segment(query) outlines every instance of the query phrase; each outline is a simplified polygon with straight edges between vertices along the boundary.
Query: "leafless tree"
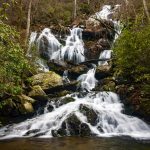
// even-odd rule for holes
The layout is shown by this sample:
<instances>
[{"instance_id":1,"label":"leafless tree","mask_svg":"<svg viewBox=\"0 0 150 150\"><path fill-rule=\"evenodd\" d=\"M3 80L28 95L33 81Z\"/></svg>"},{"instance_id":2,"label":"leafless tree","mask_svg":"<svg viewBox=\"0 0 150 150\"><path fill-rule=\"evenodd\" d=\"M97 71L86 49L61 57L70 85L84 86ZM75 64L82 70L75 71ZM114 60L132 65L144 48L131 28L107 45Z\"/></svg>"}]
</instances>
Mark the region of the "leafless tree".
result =
<instances>
[{"instance_id":1,"label":"leafless tree","mask_svg":"<svg viewBox=\"0 0 150 150\"><path fill-rule=\"evenodd\" d=\"M28 11L27 24L26 34L26 38L25 45L27 45L29 35L30 31L30 27L31 17L31 10L32 4L32 0L30 0L29 3Z\"/></svg>"},{"instance_id":2,"label":"leafless tree","mask_svg":"<svg viewBox=\"0 0 150 150\"><path fill-rule=\"evenodd\" d=\"M148 19L150 22L150 16L147 5L146 0L142 0L143 2L144 9Z\"/></svg>"},{"instance_id":3,"label":"leafless tree","mask_svg":"<svg viewBox=\"0 0 150 150\"><path fill-rule=\"evenodd\" d=\"M74 20L76 18L77 14L77 0L74 0Z\"/></svg>"}]
</instances>

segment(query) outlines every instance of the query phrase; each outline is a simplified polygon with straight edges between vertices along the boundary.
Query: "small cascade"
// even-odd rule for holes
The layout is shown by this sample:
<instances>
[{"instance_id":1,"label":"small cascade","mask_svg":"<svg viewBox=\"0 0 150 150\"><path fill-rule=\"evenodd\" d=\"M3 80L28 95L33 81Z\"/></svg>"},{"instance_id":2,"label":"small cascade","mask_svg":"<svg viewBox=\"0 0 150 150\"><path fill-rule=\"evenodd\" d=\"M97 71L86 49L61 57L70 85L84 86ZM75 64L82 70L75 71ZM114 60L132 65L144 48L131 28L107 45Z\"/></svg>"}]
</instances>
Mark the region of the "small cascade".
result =
<instances>
[{"instance_id":1,"label":"small cascade","mask_svg":"<svg viewBox=\"0 0 150 150\"><path fill-rule=\"evenodd\" d=\"M94 88L95 88L97 81L95 77L95 74L96 68L92 68L94 69L91 69L85 74L80 75L77 80L78 81L82 82L81 83L81 84L80 87L81 85L81 90L85 90L89 92L90 91Z\"/></svg>"},{"instance_id":2,"label":"small cascade","mask_svg":"<svg viewBox=\"0 0 150 150\"><path fill-rule=\"evenodd\" d=\"M63 80L64 84L70 83L70 80L68 78L68 70L65 70L63 74Z\"/></svg>"},{"instance_id":3,"label":"small cascade","mask_svg":"<svg viewBox=\"0 0 150 150\"><path fill-rule=\"evenodd\" d=\"M112 6L110 5L107 5L103 6L103 7L101 11L96 13L95 15L97 16L94 16L98 19L111 20L113 12L112 10Z\"/></svg>"},{"instance_id":4,"label":"small cascade","mask_svg":"<svg viewBox=\"0 0 150 150\"><path fill-rule=\"evenodd\" d=\"M99 59L111 59L112 57L112 50L105 50L101 52L100 55ZM99 64L99 66L104 65L108 65L108 62L106 61L101 61L97 64Z\"/></svg>"},{"instance_id":5,"label":"small cascade","mask_svg":"<svg viewBox=\"0 0 150 150\"><path fill-rule=\"evenodd\" d=\"M113 19L113 15L120 7L120 5L115 5L113 9L111 5L105 5L100 12L97 12L94 17L100 20L103 19L103 20L112 21L114 25L114 30L115 34L113 42L114 43L117 39L121 33L122 29L122 26L119 20L113 20L112 17ZM100 59L111 59L112 54L112 50L105 50L101 52L99 58ZM102 61L98 63L100 65L98 66L104 65L108 65L108 62L106 61Z\"/></svg>"},{"instance_id":6,"label":"small cascade","mask_svg":"<svg viewBox=\"0 0 150 150\"><path fill-rule=\"evenodd\" d=\"M85 135L96 135L101 137L122 136L130 136L135 138L144 139L150 139L150 127L145 123L141 120L135 117L130 116L123 114L123 105L120 101L118 95L112 92L100 92L96 94L95 92L90 92L85 97L79 98L77 93L72 95L68 95L65 97L61 98L57 101L51 102L47 104L43 114L36 117L32 119L29 119L21 123L10 125L0 129L1 139L7 138L18 137L46 137L61 136L82 135L82 132L80 132L82 126L87 129ZM75 100L67 103L63 103L64 98L70 98ZM47 108L51 104L56 107L51 111ZM90 70L91 73L94 70Z\"/></svg>"},{"instance_id":7,"label":"small cascade","mask_svg":"<svg viewBox=\"0 0 150 150\"><path fill-rule=\"evenodd\" d=\"M49 70L49 68L47 64L43 59L39 58L37 58L36 63L37 67L38 65L39 71L45 72L48 72Z\"/></svg>"},{"instance_id":8,"label":"small cascade","mask_svg":"<svg viewBox=\"0 0 150 150\"><path fill-rule=\"evenodd\" d=\"M82 39L82 29L78 28L72 28L74 29L70 30L71 35L67 37L66 44L63 48L58 51L54 53L53 54L51 59L61 60L66 61L70 61L76 64L80 63L81 62L85 61L84 50L84 45Z\"/></svg>"},{"instance_id":9,"label":"small cascade","mask_svg":"<svg viewBox=\"0 0 150 150\"><path fill-rule=\"evenodd\" d=\"M35 57L34 60L35 58L35 62L34 62L37 67L38 67L39 71L48 72L49 70L49 69L45 61L40 57L38 51L37 53L36 48L37 40L36 42L37 36L37 32L32 32L29 39L29 47L26 55L30 58Z\"/></svg>"},{"instance_id":10,"label":"small cascade","mask_svg":"<svg viewBox=\"0 0 150 150\"><path fill-rule=\"evenodd\" d=\"M43 54L45 58L46 56L48 60L51 59L53 53L61 49L61 45L60 43L51 32L51 30L47 28L45 28L40 35L37 40L38 50L41 56L42 55L43 57Z\"/></svg>"}]
</instances>

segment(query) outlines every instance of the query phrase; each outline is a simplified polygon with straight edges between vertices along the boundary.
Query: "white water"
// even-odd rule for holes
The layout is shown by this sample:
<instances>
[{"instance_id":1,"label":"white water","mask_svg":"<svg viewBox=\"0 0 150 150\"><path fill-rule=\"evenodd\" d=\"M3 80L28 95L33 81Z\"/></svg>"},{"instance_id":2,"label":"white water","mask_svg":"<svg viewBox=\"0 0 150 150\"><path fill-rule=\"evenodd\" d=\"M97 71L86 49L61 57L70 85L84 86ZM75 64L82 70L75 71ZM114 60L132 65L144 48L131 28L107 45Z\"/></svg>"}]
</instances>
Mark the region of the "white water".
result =
<instances>
[{"instance_id":1,"label":"white water","mask_svg":"<svg viewBox=\"0 0 150 150\"><path fill-rule=\"evenodd\" d=\"M97 81L95 77L95 74L96 68L92 68L94 69L91 69L85 74L80 75L77 80L78 81L82 82L80 84L82 90L85 90L90 91L94 88L95 88Z\"/></svg>"},{"instance_id":2,"label":"white water","mask_svg":"<svg viewBox=\"0 0 150 150\"><path fill-rule=\"evenodd\" d=\"M121 33L123 27L122 26L120 22L121 21L111 19L113 18L113 14L120 8L120 5L115 5L115 6L112 10L112 6L110 5L105 5L100 12L97 12L94 17L95 18L100 19L98 20L102 19L106 20L111 21L113 22L114 26L115 35L113 43L116 41ZM112 50L104 50L104 51L100 53L99 59L111 59L112 55ZM102 61L98 63L100 65L98 66L104 65L108 65L108 62L106 61Z\"/></svg>"},{"instance_id":3,"label":"white water","mask_svg":"<svg viewBox=\"0 0 150 150\"><path fill-rule=\"evenodd\" d=\"M44 50L45 50L44 48L48 47L47 48L47 55L49 58L50 60L51 58L53 53L61 49L61 45L60 43L51 32L52 31L48 28L45 28L40 35L37 40L38 48L39 52L41 48ZM46 47L45 46L44 39L43 39L44 37L46 41L47 39L47 43L48 42Z\"/></svg>"},{"instance_id":4,"label":"white water","mask_svg":"<svg viewBox=\"0 0 150 150\"><path fill-rule=\"evenodd\" d=\"M84 98L78 98L76 94L76 96L74 96L75 101L73 102L68 103L56 108L51 112L46 111L46 113L32 119L27 120L24 122L18 124L14 124L10 126L2 128L0 130L1 139L7 138L18 137L23 137L29 131L36 131L29 134L30 137L35 136L40 133L43 135L40 137L52 137L52 130L57 130L62 127L61 126L64 121L68 118L74 114L83 123L87 124L89 127L92 133L98 136L104 137L119 136L130 136L135 138L144 139L150 139L150 127L145 123L141 120L135 117L129 116L126 115L122 113L123 111L123 105L120 101L118 96L114 93L110 92L100 92L96 94L93 91L92 93L88 93ZM97 118L96 125L91 125L88 121L88 119L79 109L81 105L86 107L92 110L97 114ZM71 95L66 96L70 98ZM69 133L71 132L67 131L65 132ZM101 128L100 130L98 129Z\"/></svg>"},{"instance_id":5,"label":"white water","mask_svg":"<svg viewBox=\"0 0 150 150\"><path fill-rule=\"evenodd\" d=\"M35 62L34 62L37 67L39 70L39 71L48 72L49 70L49 69L45 61L39 56L39 52L37 52L35 48L36 48L36 43L37 45L36 41L37 42L36 40L37 36L37 32L32 32L29 39L29 46L26 56L30 58L35 57Z\"/></svg>"},{"instance_id":6,"label":"white water","mask_svg":"<svg viewBox=\"0 0 150 150\"><path fill-rule=\"evenodd\" d=\"M74 29L70 30L70 36L68 36L66 41L66 45L58 51L54 53L53 54L51 59L61 60L66 61L70 61L76 64L80 63L81 62L85 61L84 50L84 44L82 40L82 29L78 28L72 28Z\"/></svg>"},{"instance_id":7,"label":"white water","mask_svg":"<svg viewBox=\"0 0 150 150\"><path fill-rule=\"evenodd\" d=\"M84 44L82 40L82 29L80 28L74 28L71 30L70 31L70 35L67 37L65 46L62 45L51 32L52 31L48 28L45 28L41 33L37 39L37 34L36 32L32 32L30 38L29 45L28 56L32 57L32 49L33 43L37 48L37 52L39 55L44 54L47 58L52 60L53 59L66 61L70 61L76 64L85 61L84 50Z\"/></svg>"},{"instance_id":8,"label":"white water","mask_svg":"<svg viewBox=\"0 0 150 150\"><path fill-rule=\"evenodd\" d=\"M105 50L101 52L100 55L99 59L111 59L112 57L112 50ZM101 61L97 64L102 65L108 65L108 62L106 61Z\"/></svg>"}]
</instances>

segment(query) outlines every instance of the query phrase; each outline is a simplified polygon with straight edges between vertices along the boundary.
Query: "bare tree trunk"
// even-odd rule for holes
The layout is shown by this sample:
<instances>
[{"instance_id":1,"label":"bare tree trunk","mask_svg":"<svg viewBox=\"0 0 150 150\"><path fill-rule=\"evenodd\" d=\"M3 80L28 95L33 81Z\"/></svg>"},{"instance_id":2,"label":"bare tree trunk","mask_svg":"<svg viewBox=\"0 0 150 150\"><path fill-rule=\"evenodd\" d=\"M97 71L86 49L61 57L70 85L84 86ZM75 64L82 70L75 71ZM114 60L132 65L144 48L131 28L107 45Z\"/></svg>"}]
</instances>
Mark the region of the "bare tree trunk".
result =
<instances>
[{"instance_id":1,"label":"bare tree trunk","mask_svg":"<svg viewBox=\"0 0 150 150\"><path fill-rule=\"evenodd\" d=\"M26 34L26 38L25 45L27 46L28 39L30 30L30 26L31 18L31 10L32 4L32 0L30 0L29 3L28 11L27 24Z\"/></svg>"},{"instance_id":2,"label":"bare tree trunk","mask_svg":"<svg viewBox=\"0 0 150 150\"><path fill-rule=\"evenodd\" d=\"M20 12L19 17L19 28L21 31L22 23L23 12L23 8L22 5L23 7L22 0L19 0L19 6L20 4L19 9L19 14Z\"/></svg>"},{"instance_id":3,"label":"bare tree trunk","mask_svg":"<svg viewBox=\"0 0 150 150\"><path fill-rule=\"evenodd\" d=\"M90 4L90 0L88 0L88 6Z\"/></svg>"},{"instance_id":4,"label":"bare tree trunk","mask_svg":"<svg viewBox=\"0 0 150 150\"><path fill-rule=\"evenodd\" d=\"M74 0L74 20L76 18L77 14L77 0Z\"/></svg>"},{"instance_id":5,"label":"bare tree trunk","mask_svg":"<svg viewBox=\"0 0 150 150\"><path fill-rule=\"evenodd\" d=\"M150 16L146 2L146 0L143 0L143 4L145 12L150 23Z\"/></svg>"}]
</instances>

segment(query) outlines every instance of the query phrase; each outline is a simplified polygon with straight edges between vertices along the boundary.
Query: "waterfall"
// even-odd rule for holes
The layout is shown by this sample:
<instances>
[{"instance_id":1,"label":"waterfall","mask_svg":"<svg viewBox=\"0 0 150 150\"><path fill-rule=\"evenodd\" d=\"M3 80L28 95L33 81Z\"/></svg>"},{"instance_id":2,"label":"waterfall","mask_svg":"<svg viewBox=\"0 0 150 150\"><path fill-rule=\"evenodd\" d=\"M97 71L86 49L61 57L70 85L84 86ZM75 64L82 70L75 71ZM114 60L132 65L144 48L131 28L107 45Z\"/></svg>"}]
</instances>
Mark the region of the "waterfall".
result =
<instances>
[{"instance_id":1,"label":"waterfall","mask_svg":"<svg viewBox=\"0 0 150 150\"><path fill-rule=\"evenodd\" d=\"M57 60L70 61L76 64L85 61L84 50L84 44L82 40L82 29L80 28L74 28L71 30L70 28L70 35L67 37L65 46L62 45L51 32L51 30L47 28L45 28L41 33L37 39L37 34L36 32L32 32L30 38L28 54L29 57L32 57L32 48L33 44L36 48L37 46L37 52L39 55L39 57L42 57L47 60L53 60L53 59Z\"/></svg>"},{"instance_id":2,"label":"waterfall","mask_svg":"<svg viewBox=\"0 0 150 150\"><path fill-rule=\"evenodd\" d=\"M85 61L84 50L84 44L82 40L82 29L78 28L72 28L74 29L70 30L70 36L68 36L66 41L66 45L63 47L58 51L54 53L53 52L52 59L67 61L70 61L76 64L80 63L81 62Z\"/></svg>"},{"instance_id":3,"label":"waterfall","mask_svg":"<svg viewBox=\"0 0 150 150\"><path fill-rule=\"evenodd\" d=\"M110 5L106 5L104 6L103 6L102 10L99 12L98 12L95 14L97 19L103 19L108 20L112 18L112 14L113 14L112 10L112 6Z\"/></svg>"},{"instance_id":4,"label":"waterfall","mask_svg":"<svg viewBox=\"0 0 150 150\"><path fill-rule=\"evenodd\" d=\"M113 15L117 9L118 10L120 7L120 5L115 5L113 9L112 10L112 6L110 5L105 5L100 12L97 12L94 17L95 18L99 19L99 20L103 19L104 20L112 21L114 25L115 36L114 37L113 44L116 41L121 33L123 27L120 22L119 20L114 20L112 19ZM100 59L111 59L112 54L112 50L105 50L101 52L99 58ZM98 66L104 65L108 65L108 62L106 61L102 61L98 63L100 65Z\"/></svg>"},{"instance_id":5,"label":"waterfall","mask_svg":"<svg viewBox=\"0 0 150 150\"><path fill-rule=\"evenodd\" d=\"M94 69L90 69L86 74L83 74L78 77L77 81L80 81L81 82L81 86L80 84L82 90L86 90L89 91L93 89L94 88L95 88L97 81L95 77L95 74L96 68L92 68Z\"/></svg>"},{"instance_id":6,"label":"waterfall","mask_svg":"<svg viewBox=\"0 0 150 150\"><path fill-rule=\"evenodd\" d=\"M51 32L51 30L47 28L45 28L40 35L37 40L38 48L38 50L41 55L43 54L47 55L45 56L49 58L47 59L51 59L53 53L61 49L61 45L60 43Z\"/></svg>"},{"instance_id":7,"label":"waterfall","mask_svg":"<svg viewBox=\"0 0 150 150\"><path fill-rule=\"evenodd\" d=\"M38 52L36 50L36 46L37 42L36 44L37 40L36 42L37 34L37 32L31 32L31 34L29 40L29 47L26 55L30 58L35 57L35 62L34 63L38 68L40 71L48 72L49 70L49 69L45 61L40 57Z\"/></svg>"},{"instance_id":8,"label":"waterfall","mask_svg":"<svg viewBox=\"0 0 150 150\"><path fill-rule=\"evenodd\" d=\"M150 127L145 123L141 120L135 117L130 116L123 114L124 107L119 98L118 95L112 92L100 92L96 94L95 92L90 92L86 96L79 99L78 94L68 95L64 98L74 98L74 101L70 102L66 104L58 105L63 102L63 98L60 98L58 102L52 102L55 107L51 113L45 107L45 114L36 117L32 119L29 119L23 122L18 124L14 124L7 127L1 128L0 131L1 139L7 138L18 137L31 137L35 136L42 137L53 137L54 133L56 133L61 129L65 135L70 135L72 130L76 129L69 127L73 124L69 124L69 119L74 115L81 123L86 125L89 129L91 134L96 135L101 137L122 136L130 136L135 138L146 139L150 139ZM80 124L76 124L75 120L75 125L80 129ZM50 103L45 106L48 107ZM66 127L63 125L66 124ZM89 117L89 113L91 114Z\"/></svg>"},{"instance_id":9,"label":"waterfall","mask_svg":"<svg viewBox=\"0 0 150 150\"><path fill-rule=\"evenodd\" d=\"M111 59L112 55L112 50L105 50L101 52L100 55L99 59ZM106 61L101 61L97 64L99 64L99 66L104 65L108 65L108 62Z\"/></svg>"}]
</instances>

